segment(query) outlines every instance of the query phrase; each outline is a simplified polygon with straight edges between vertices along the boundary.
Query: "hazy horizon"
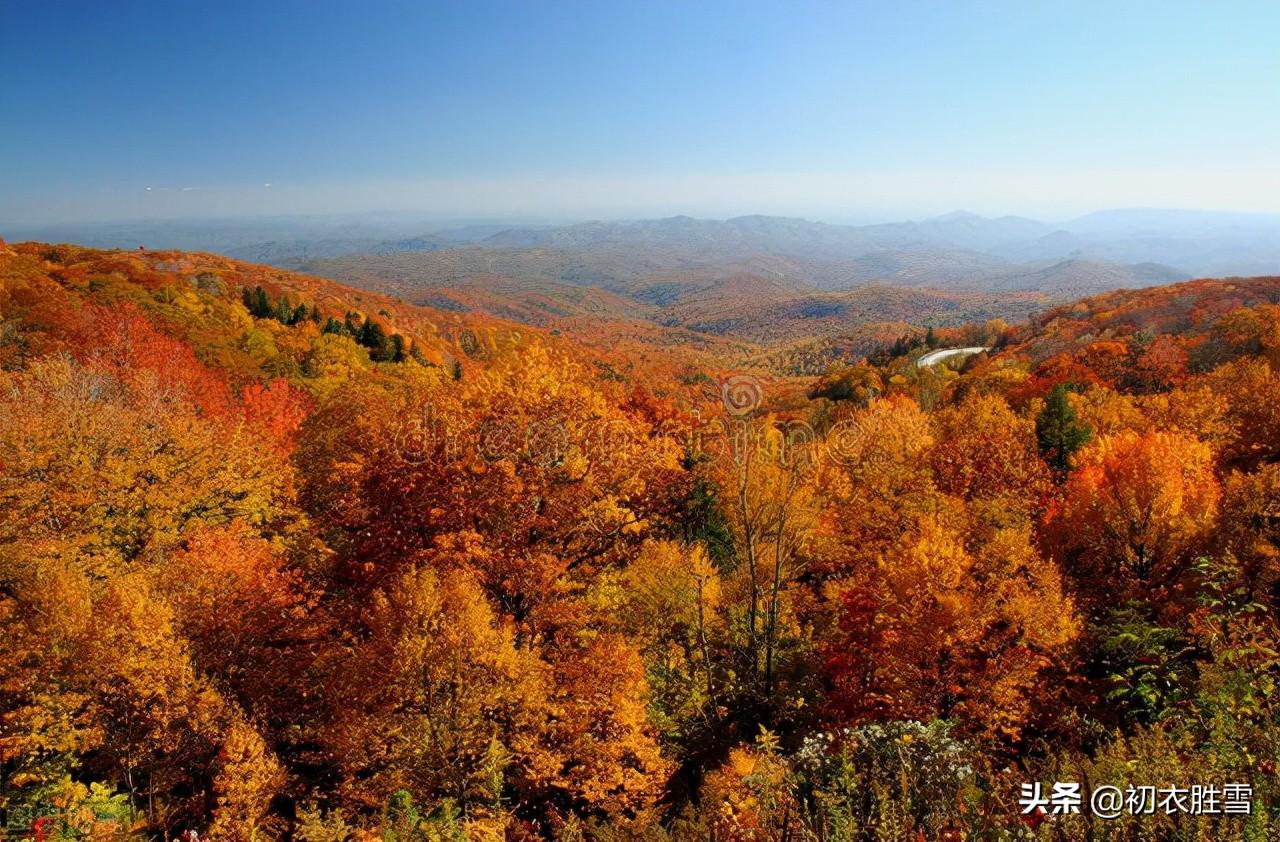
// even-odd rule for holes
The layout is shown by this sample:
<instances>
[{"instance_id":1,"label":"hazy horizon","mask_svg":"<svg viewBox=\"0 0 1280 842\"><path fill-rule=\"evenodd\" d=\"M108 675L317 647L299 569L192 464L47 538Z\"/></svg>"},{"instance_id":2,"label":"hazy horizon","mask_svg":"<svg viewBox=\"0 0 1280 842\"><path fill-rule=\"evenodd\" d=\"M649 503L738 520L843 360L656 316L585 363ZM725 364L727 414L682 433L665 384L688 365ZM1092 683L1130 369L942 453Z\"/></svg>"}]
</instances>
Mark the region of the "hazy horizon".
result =
<instances>
[{"instance_id":1,"label":"hazy horizon","mask_svg":"<svg viewBox=\"0 0 1280 842\"><path fill-rule=\"evenodd\" d=\"M994 211L979 213L964 205L937 212L893 214L864 212L839 215L771 214L754 212L697 214L679 210L654 214L546 215L479 214L463 215L405 210L378 209L307 213L252 213L240 214L67 219L30 222L18 222L0 219L0 238L8 231L24 232L84 228L185 226L238 227L266 226L272 223L323 226L367 226L371 228L402 228L424 233L476 226L505 226L513 228L558 227L591 224L626 224L673 218L689 218L701 221L723 221L753 217L794 219L835 226L864 226L910 222L922 222L959 214L972 214L984 219L1018 218L1031 220L1051 226L1064 225L1093 216L1117 213L1185 215L1273 224L1280 222L1280 212L1184 207L1099 207L1068 215L1042 216L1026 213Z\"/></svg>"},{"instance_id":2,"label":"hazy horizon","mask_svg":"<svg viewBox=\"0 0 1280 842\"><path fill-rule=\"evenodd\" d=\"M5 195L0 190L0 225L35 228L67 224L222 221L248 222L261 219L398 217L451 224L459 222L510 222L514 224L565 224L589 221L625 221L683 216L714 220L761 214L851 225L926 219L962 210L986 217L1020 216L1055 223L1109 210L1159 210L1275 216L1280 213L1280 203L1268 204L1269 196L1280 196L1280 173L1238 173L1257 193L1257 201L1195 203L1186 178L1168 175L1146 192L1114 193L1114 201L1092 202L1082 195L1074 199L1028 201L1015 196L1030 179L1008 176L1008 201L971 198L974 194L951 190L929 191L930 179L913 178L917 193L895 185L893 176L810 175L699 179L637 179L628 185L614 180L611 186L572 180L513 183L386 184L344 189L315 185L205 188L150 185L135 194L111 190L89 197L45 197L18 207L2 204ZM1095 183L1115 184L1115 175L1081 175L1063 180L1074 183L1076 192ZM628 199L593 203L581 199L597 193ZM757 185L751 199L741 199L744 182ZM858 184L878 185L875 201Z\"/></svg>"}]
</instances>

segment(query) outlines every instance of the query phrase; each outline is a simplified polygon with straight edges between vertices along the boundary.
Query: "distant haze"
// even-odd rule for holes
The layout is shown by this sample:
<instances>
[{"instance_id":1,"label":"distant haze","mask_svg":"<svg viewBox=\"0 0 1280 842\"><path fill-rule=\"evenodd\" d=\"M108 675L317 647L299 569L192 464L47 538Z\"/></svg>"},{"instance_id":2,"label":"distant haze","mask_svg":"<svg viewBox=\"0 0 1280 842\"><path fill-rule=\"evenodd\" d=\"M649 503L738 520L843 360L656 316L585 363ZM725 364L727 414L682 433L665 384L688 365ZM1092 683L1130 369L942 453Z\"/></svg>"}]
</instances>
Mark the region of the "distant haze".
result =
<instances>
[{"instance_id":1,"label":"distant haze","mask_svg":"<svg viewBox=\"0 0 1280 842\"><path fill-rule=\"evenodd\" d=\"M997 171L965 173L764 173L626 177L411 181L353 185L273 184L271 188L236 186L184 190L158 186L138 192L106 191L100 194L30 198L0 204L0 224L342 214L390 212L433 218L527 219L553 222L580 219L626 219L686 214L716 218L758 213L860 223L937 215L959 207L990 215L1017 214L1062 220L1106 207L1151 207L1269 213L1280 209L1280 171L1236 170L1029 172Z\"/></svg>"},{"instance_id":2,"label":"distant haze","mask_svg":"<svg viewBox=\"0 0 1280 842\"><path fill-rule=\"evenodd\" d=\"M917 220L896 220L861 226L757 214L717 220L678 215L657 219L615 222L595 220L557 226L517 219L438 219L407 213L74 223L39 226L0 226L0 235L10 239L76 243L105 248L170 248L214 252L250 261L351 279L353 264L388 278L401 274L438 284L485 274L573 283L642 278L665 272L710 272L718 277L743 273L794 280L817 288L836 289L872 282L939 285L960 288L1052 289L1060 291L1151 284L1195 276L1280 274L1280 214L1154 209L1102 210L1067 220L1040 220L1022 216L985 217L965 210Z\"/></svg>"}]
</instances>

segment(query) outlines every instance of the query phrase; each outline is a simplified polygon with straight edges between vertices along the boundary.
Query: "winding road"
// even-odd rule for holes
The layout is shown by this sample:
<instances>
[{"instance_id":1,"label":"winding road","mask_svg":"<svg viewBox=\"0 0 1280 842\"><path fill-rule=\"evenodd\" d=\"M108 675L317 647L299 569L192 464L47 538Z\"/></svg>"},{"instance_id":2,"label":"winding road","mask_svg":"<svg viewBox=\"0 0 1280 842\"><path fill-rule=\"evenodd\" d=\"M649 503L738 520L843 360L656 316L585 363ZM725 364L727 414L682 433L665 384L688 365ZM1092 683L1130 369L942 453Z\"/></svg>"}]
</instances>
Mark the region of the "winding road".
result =
<instances>
[{"instance_id":1,"label":"winding road","mask_svg":"<svg viewBox=\"0 0 1280 842\"><path fill-rule=\"evenodd\" d=\"M988 347L969 347L934 350L920 357L917 361L917 367L923 368L937 364L951 357L972 355L989 350Z\"/></svg>"}]
</instances>

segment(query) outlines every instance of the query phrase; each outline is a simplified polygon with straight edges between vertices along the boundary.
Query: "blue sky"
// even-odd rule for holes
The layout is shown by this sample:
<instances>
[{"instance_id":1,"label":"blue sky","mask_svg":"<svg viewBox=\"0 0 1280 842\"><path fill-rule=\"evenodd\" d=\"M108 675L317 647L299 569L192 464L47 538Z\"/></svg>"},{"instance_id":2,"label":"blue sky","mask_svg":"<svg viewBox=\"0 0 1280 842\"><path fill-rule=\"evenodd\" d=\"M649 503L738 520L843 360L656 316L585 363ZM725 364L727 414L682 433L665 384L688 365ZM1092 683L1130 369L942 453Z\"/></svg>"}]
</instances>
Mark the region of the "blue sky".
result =
<instances>
[{"instance_id":1,"label":"blue sky","mask_svg":"<svg viewBox=\"0 0 1280 842\"><path fill-rule=\"evenodd\" d=\"M0 221L393 210L463 215L621 216L684 211L707 215L774 211L837 219L969 209L1054 215L1124 204L1280 211L1280 3L695 2L297 2L69 2L16 0L6 4L0 40Z\"/></svg>"}]
</instances>

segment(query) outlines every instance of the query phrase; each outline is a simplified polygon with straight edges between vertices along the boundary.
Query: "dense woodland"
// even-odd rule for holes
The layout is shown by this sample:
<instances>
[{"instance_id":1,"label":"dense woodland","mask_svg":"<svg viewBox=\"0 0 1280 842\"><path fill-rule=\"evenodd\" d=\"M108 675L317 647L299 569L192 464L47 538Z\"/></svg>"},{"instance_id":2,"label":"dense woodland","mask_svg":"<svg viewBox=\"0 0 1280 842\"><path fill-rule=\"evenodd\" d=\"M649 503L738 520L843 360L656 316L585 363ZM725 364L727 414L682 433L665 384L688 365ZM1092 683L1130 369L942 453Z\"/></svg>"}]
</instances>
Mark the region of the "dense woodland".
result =
<instances>
[{"instance_id":1,"label":"dense woodland","mask_svg":"<svg viewBox=\"0 0 1280 842\"><path fill-rule=\"evenodd\" d=\"M1280 832L1280 708L1280 278L1210 281L1101 295L1012 326L996 321L909 335L813 379L765 368L736 373L646 351L623 336L612 353L486 316L420 308L327 281L204 255L0 243L0 819L10 838L33 839L561 840L1274 839ZM1020 784L1059 779L1142 785L1248 782L1255 793L1251 816L1020 817ZM993 350L946 368L914 365L926 348L977 344Z\"/></svg>"}]
</instances>

